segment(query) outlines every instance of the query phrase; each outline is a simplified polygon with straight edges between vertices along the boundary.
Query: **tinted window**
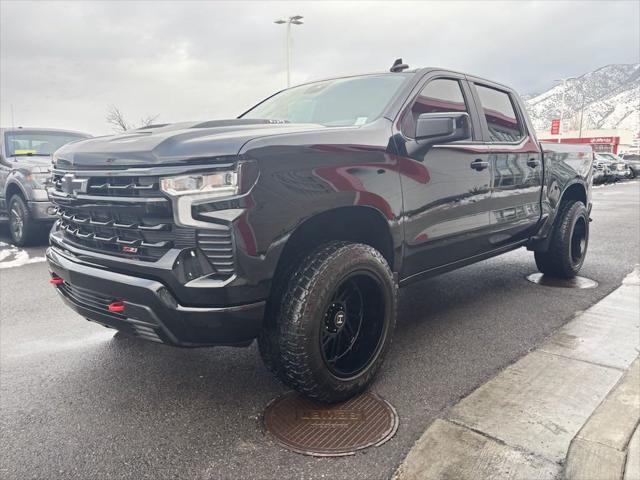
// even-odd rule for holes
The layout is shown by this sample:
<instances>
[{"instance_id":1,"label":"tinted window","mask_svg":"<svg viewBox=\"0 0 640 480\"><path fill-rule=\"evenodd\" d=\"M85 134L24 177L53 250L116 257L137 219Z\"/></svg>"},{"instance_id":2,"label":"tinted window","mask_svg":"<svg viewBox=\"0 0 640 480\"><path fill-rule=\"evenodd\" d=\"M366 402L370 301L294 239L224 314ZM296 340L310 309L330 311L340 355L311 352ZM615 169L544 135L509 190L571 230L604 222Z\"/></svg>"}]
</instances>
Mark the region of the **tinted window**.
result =
<instances>
[{"instance_id":1,"label":"tinted window","mask_svg":"<svg viewBox=\"0 0 640 480\"><path fill-rule=\"evenodd\" d=\"M402 130L409 136L414 136L416 122L419 115L426 113L451 112L465 112L467 111L461 87L457 80L449 79L436 79L431 81L421 90L414 103L409 114L403 118Z\"/></svg>"},{"instance_id":2,"label":"tinted window","mask_svg":"<svg viewBox=\"0 0 640 480\"><path fill-rule=\"evenodd\" d=\"M487 123L491 142L513 142L523 138L523 130L519 122L509 95L507 93L487 87L476 85L477 90Z\"/></svg>"},{"instance_id":3,"label":"tinted window","mask_svg":"<svg viewBox=\"0 0 640 480\"><path fill-rule=\"evenodd\" d=\"M296 123L313 123L329 126L342 126L363 125L376 119L383 113L384 109L401 87L410 77L403 73L389 73L380 75L372 75L338 79L307 84L285 90L264 101L245 114L242 118L266 119Z\"/></svg>"}]
</instances>

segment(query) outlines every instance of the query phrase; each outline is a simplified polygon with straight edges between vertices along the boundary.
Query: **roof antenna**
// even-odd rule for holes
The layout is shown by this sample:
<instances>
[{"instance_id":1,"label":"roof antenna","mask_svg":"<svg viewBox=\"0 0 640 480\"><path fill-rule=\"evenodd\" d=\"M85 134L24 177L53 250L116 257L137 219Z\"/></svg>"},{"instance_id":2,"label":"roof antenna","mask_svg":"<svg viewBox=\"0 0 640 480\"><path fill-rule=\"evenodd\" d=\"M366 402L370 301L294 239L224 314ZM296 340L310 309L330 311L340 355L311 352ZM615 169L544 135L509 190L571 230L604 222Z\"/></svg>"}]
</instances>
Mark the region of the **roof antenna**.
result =
<instances>
[{"instance_id":1,"label":"roof antenna","mask_svg":"<svg viewBox=\"0 0 640 480\"><path fill-rule=\"evenodd\" d=\"M409 68L409 65L403 63L402 58L397 58L394 62L391 68L390 67L390 72L400 72L404 70Z\"/></svg>"}]
</instances>

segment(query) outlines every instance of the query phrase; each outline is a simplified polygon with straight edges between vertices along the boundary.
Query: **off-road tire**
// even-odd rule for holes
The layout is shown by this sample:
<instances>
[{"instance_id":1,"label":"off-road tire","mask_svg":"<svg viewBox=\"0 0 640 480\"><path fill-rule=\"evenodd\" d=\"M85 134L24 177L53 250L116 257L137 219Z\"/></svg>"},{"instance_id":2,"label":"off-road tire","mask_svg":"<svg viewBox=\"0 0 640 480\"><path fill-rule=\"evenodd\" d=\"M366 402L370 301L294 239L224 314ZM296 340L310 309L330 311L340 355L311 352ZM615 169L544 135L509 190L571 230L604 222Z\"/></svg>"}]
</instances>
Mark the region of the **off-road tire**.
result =
<instances>
[{"instance_id":1,"label":"off-road tire","mask_svg":"<svg viewBox=\"0 0 640 480\"><path fill-rule=\"evenodd\" d=\"M20 195L14 195L10 198L8 211L9 217L9 231L13 244L19 247L28 245L33 242L40 230L39 226L32 216L27 204ZM21 222L21 226L17 228L15 221Z\"/></svg>"},{"instance_id":2,"label":"off-road tire","mask_svg":"<svg viewBox=\"0 0 640 480\"><path fill-rule=\"evenodd\" d=\"M561 203L552 233L549 246L547 251L535 252L535 259L538 270L547 276L570 279L576 276L583 265L587 250L589 237L589 216L585 206L581 201L572 200ZM580 253L577 252L576 235L580 235L583 230L584 243L580 248Z\"/></svg>"},{"instance_id":3,"label":"off-road tire","mask_svg":"<svg viewBox=\"0 0 640 480\"><path fill-rule=\"evenodd\" d=\"M289 386L288 378L284 373L282 358L280 354L280 324L279 320L282 314L282 300L294 272L302 262L305 257L304 253L299 253L294 257L288 259L282 270L277 272L272 284L271 293L267 302L265 311L263 327L257 340L258 349L265 367L284 384Z\"/></svg>"},{"instance_id":4,"label":"off-road tire","mask_svg":"<svg viewBox=\"0 0 640 480\"><path fill-rule=\"evenodd\" d=\"M371 383L380 367L390 344L396 320L397 300L397 286L392 272L387 262L380 252L368 245L345 242L330 242L319 247L300 262L288 282L282 298L280 314L277 322L278 352L270 351L271 368L276 368L286 384L307 396L325 402L338 402L351 397L362 391ZM335 375L324 360L320 340L326 320L326 313L335 290L347 279L354 275L362 275L370 280L379 290L380 297L375 301L384 306L376 316L381 332L371 355L361 370L348 378ZM367 319L363 316L362 325L366 325Z\"/></svg>"}]
</instances>

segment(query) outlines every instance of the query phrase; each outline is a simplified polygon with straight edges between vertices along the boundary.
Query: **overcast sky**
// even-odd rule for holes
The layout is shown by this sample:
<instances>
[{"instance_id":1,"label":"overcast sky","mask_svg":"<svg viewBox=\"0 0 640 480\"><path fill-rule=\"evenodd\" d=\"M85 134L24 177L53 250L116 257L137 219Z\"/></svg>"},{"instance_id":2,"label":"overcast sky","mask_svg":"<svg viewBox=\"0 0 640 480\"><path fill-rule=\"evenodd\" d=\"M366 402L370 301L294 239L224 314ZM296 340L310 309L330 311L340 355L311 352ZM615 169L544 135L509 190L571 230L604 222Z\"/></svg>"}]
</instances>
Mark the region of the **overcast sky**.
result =
<instances>
[{"instance_id":1,"label":"overcast sky","mask_svg":"<svg viewBox=\"0 0 640 480\"><path fill-rule=\"evenodd\" d=\"M265 96L285 86L285 26L272 23L278 16L304 15L304 25L293 27L293 84L316 78L388 69L395 58L401 57L412 66L442 66L472 73L515 86L522 93L540 92L550 86L555 78L577 75L611 63L635 63L640 61L640 1L448 2L272 2L156 1L66 2L0 0L0 125L11 126L11 104L16 125L75 129L99 135L112 131L104 120L108 105L117 105L131 121L153 114L159 114L158 121L167 122L234 117Z\"/></svg>"}]
</instances>

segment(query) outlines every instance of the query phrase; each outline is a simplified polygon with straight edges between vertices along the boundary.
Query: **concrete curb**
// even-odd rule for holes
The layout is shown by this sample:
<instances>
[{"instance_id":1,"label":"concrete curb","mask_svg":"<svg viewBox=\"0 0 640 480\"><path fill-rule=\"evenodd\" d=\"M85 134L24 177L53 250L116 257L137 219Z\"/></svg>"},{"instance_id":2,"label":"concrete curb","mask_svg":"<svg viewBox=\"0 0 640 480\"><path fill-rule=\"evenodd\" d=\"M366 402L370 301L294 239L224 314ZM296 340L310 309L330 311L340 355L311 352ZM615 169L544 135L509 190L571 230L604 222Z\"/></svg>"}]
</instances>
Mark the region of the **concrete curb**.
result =
<instances>
[{"instance_id":1,"label":"concrete curb","mask_svg":"<svg viewBox=\"0 0 640 480\"><path fill-rule=\"evenodd\" d=\"M637 426L640 406L640 361L636 360L640 349L640 276L637 269L625 279L622 286L586 311L581 313L557 332L540 348L527 355L481 386L449 410L443 419L436 420L416 443L393 477L399 480L435 479L558 479L565 474L569 480L621 479L631 480L640 467L633 448L640 443L640 433L633 433Z\"/></svg>"},{"instance_id":2,"label":"concrete curb","mask_svg":"<svg viewBox=\"0 0 640 480\"><path fill-rule=\"evenodd\" d=\"M594 412L571 442L566 460L565 477L568 480L599 479L622 479L628 458L631 463L633 456L640 456L640 450L630 451L629 444L640 421L640 360L636 360L618 384Z\"/></svg>"}]
</instances>

